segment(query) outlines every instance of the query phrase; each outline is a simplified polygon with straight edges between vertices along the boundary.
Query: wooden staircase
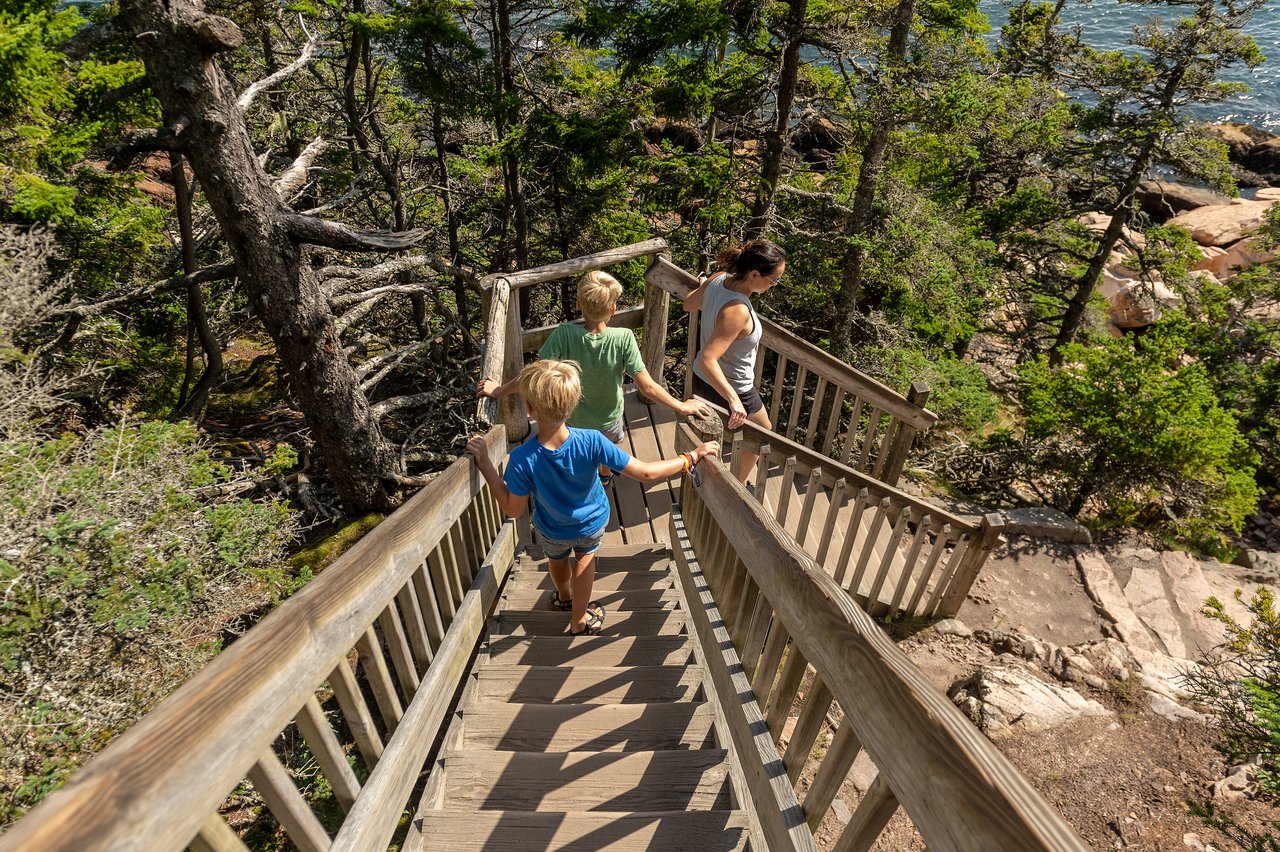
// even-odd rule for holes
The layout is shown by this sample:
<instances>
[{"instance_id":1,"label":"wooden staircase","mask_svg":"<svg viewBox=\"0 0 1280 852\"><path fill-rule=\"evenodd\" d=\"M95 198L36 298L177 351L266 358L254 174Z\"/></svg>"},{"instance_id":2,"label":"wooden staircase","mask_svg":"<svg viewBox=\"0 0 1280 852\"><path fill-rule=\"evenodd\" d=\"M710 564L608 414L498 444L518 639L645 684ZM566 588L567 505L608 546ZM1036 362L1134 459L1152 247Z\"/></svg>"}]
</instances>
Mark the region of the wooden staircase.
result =
<instances>
[{"instance_id":1,"label":"wooden staircase","mask_svg":"<svg viewBox=\"0 0 1280 852\"><path fill-rule=\"evenodd\" d=\"M514 567L443 744L404 848L437 850L632 849L738 850L748 848L749 820L734 789L729 755L716 728L714 706L666 545L604 547L599 554L594 597L609 613L601 636L567 637L566 615L546 608L551 584L545 561L522 556Z\"/></svg>"}]
</instances>

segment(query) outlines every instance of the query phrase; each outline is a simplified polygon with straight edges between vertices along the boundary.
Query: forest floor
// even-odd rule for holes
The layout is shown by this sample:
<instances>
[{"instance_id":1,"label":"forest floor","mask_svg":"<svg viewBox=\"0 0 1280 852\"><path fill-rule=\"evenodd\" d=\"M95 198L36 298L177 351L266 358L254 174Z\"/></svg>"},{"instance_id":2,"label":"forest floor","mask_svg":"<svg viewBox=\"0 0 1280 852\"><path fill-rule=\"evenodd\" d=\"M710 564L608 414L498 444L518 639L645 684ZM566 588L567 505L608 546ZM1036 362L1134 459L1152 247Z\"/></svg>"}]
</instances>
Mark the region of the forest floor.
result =
<instances>
[{"instance_id":1,"label":"forest floor","mask_svg":"<svg viewBox=\"0 0 1280 852\"><path fill-rule=\"evenodd\" d=\"M1098 702L1112 712L1106 717L1083 717L1048 730L1007 732L994 743L1092 849L1233 850L1241 847L1191 814L1187 803L1208 801L1212 784L1222 778L1228 766L1213 746L1216 731L1202 720L1172 721L1154 712L1147 692L1138 687L1095 690L1081 684L1072 684L1083 696ZM1108 635L1107 625L1086 593L1070 547L1020 538L996 551L957 617L969 628L1022 633L1059 646L1098 642ZM994 659L990 648L976 640L925 629L900 638L899 645L932 683L944 692ZM859 758L817 834L820 848L831 849L876 773L865 754ZM900 810L873 848L885 852L926 849L926 845ZM1229 815L1255 832L1280 816L1270 805L1242 798L1217 803ZM1223 566L1220 575L1211 579L1220 595L1244 579L1234 566ZM1102 544L1106 552L1154 544L1130 534ZM812 777L812 765L801 780L805 786Z\"/></svg>"}]
</instances>

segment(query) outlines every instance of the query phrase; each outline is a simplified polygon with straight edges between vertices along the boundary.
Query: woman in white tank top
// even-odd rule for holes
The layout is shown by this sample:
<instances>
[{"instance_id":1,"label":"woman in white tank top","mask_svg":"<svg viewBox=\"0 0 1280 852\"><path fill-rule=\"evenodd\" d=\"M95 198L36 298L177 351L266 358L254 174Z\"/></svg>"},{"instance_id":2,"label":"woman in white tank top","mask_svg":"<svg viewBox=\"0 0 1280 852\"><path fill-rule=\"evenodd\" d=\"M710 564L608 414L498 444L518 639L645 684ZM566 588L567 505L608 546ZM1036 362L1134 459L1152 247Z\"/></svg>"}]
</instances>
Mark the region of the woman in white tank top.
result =
<instances>
[{"instance_id":1,"label":"woman in white tank top","mask_svg":"<svg viewBox=\"0 0 1280 852\"><path fill-rule=\"evenodd\" d=\"M695 394L724 407L730 411L729 429L738 429L747 419L769 430L772 426L755 382L755 366L761 333L760 323L751 303L751 297L774 286L786 271L786 252L770 240L757 239L723 251L716 260L721 272L705 280L684 301L685 311L701 310L700 350L693 365ZM756 462L758 455L743 451L737 462L737 477L745 484Z\"/></svg>"}]
</instances>

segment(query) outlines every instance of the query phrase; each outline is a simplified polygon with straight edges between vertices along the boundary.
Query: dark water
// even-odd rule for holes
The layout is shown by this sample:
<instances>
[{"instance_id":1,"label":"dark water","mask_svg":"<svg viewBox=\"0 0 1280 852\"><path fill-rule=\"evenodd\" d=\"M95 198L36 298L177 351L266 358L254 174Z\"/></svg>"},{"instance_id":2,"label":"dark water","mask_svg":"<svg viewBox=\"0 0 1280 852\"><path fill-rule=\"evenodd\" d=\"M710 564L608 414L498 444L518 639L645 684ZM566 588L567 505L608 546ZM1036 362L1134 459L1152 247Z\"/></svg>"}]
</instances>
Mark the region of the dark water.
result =
<instances>
[{"instance_id":1,"label":"dark water","mask_svg":"<svg viewBox=\"0 0 1280 852\"><path fill-rule=\"evenodd\" d=\"M1256 69L1241 67L1224 74L1224 79L1243 82L1250 86L1249 92L1222 103L1196 106L1193 111L1206 120L1242 122L1280 133L1280 0L1271 0L1254 15L1245 32L1253 37L1268 59ZM1098 0L1087 5L1079 2L1071 2L1063 9L1064 24L1079 27L1086 42L1097 50L1135 50L1129 43L1134 29L1154 13L1163 13L1166 19L1172 18L1177 7L1150 6L1106 0ZM995 38L1011 4L1000 0L981 0L981 7L992 24L991 38Z\"/></svg>"}]
</instances>

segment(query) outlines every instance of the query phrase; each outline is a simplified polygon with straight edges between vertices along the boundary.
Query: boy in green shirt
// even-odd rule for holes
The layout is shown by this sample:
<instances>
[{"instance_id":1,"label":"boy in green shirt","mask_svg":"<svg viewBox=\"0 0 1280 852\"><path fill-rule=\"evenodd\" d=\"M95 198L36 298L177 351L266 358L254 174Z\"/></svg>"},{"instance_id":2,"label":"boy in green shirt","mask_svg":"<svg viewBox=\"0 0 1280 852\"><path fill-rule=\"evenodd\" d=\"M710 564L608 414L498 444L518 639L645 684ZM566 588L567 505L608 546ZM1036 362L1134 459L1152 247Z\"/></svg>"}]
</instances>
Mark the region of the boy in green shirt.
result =
<instances>
[{"instance_id":1,"label":"boy in green shirt","mask_svg":"<svg viewBox=\"0 0 1280 852\"><path fill-rule=\"evenodd\" d=\"M623 288L612 275L594 270L584 276L578 284L578 308L584 319L584 325L568 322L557 327L538 352L540 358L573 361L580 365L582 397L568 422L570 426L599 430L615 444L623 438L623 374L632 375L639 392L685 416L712 417L712 410L699 400L680 401L667 392L646 370L635 336L630 329L612 328L608 326ZM501 385L493 378L485 377L477 384L477 396L500 398L519 391L519 377ZM607 484L613 477L607 469L601 469L601 477Z\"/></svg>"}]
</instances>

